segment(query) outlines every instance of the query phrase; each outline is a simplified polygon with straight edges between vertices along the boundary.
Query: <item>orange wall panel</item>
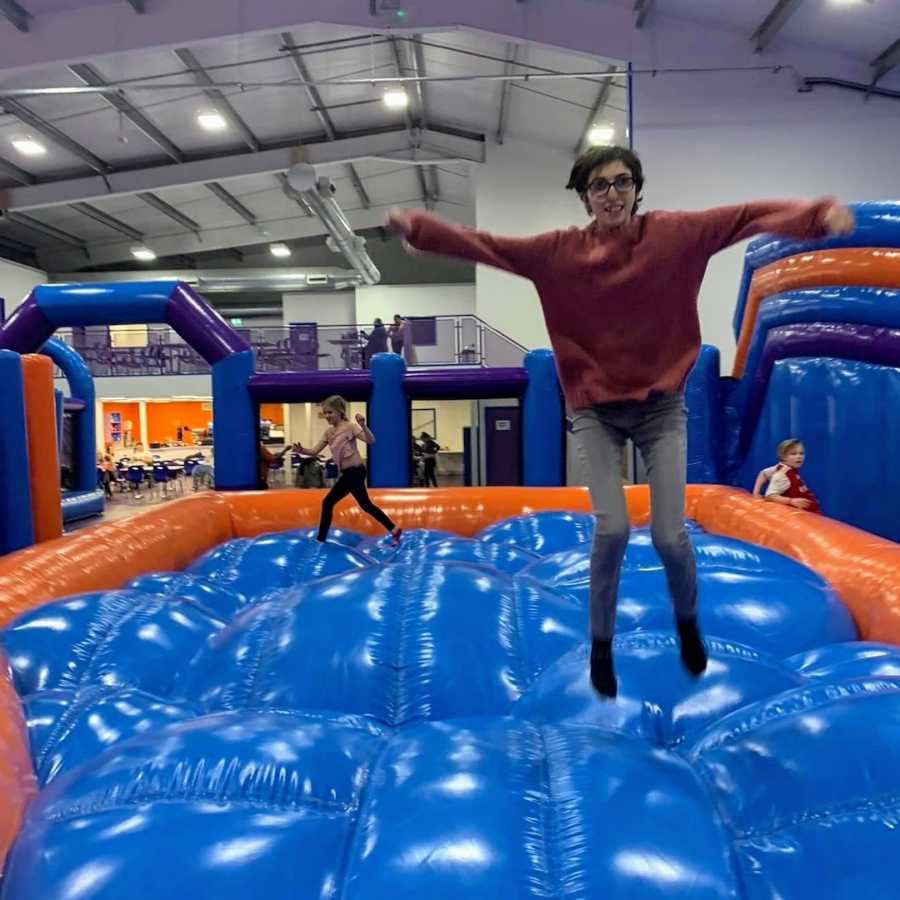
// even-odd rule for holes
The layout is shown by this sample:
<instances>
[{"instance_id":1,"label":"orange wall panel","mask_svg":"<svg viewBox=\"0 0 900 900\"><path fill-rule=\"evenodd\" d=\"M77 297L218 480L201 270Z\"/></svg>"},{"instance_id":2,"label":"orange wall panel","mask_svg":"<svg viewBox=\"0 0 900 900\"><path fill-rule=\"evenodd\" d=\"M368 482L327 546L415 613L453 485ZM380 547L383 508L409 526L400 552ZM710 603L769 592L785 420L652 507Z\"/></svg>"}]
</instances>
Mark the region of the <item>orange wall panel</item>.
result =
<instances>
[{"instance_id":1,"label":"orange wall panel","mask_svg":"<svg viewBox=\"0 0 900 900\"><path fill-rule=\"evenodd\" d=\"M102 402L102 409L104 436L104 442L108 442L109 429L108 424L108 413L119 413L121 417L123 440L125 435L125 422L130 421L132 424L131 429L132 443L143 442L144 438L141 433L139 409L139 402Z\"/></svg>"},{"instance_id":2,"label":"orange wall panel","mask_svg":"<svg viewBox=\"0 0 900 900\"><path fill-rule=\"evenodd\" d=\"M212 419L212 409L203 409L204 401L168 401L147 403L148 443L160 443L177 440L177 427L186 427L198 431L204 431Z\"/></svg>"},{"instance_id":3,"label":"orange wall panel","mask_svg":"<svg viewBox=\"0 0 900 900\"><path fill-rule=\"evenodd\" d=\"M284 413L282 404L270 403L264 403L260 405L260 411L259 415L260 419L268 419L274 424L280 426L284 426Z\"/></svg>"}]
</instances>

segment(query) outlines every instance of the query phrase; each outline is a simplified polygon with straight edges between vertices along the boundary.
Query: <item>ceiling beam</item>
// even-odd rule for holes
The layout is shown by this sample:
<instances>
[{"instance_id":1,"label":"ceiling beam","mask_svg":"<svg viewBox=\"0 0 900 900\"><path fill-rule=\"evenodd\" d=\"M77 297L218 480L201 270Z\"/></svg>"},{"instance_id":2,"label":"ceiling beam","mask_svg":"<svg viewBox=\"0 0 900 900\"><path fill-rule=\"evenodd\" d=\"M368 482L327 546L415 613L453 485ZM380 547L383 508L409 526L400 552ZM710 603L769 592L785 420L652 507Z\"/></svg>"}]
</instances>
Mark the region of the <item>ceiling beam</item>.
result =
<instances>
[{"instance_id":1,"label":"ceiling beam","mask_svg":"<svg viewBox=\"0 0 900 900\"><path fill-rule=\"evenodd\" d=\"M507 80L501 82L501 93L498 117L498 124L495 139L498 145L503 145L511 97L512 81ZM504 70L504 75L511 75L516 64L520 45L510 42L506 44Z\"/></svg>"},{"instance_id":2,"label":"ceiling beam","mask_svg":"<svg viewBox=\"0 0 900 900\"><path fill-rule=\"evenodd\" d=\"M242 224L205 229L201 238L183 233L175 235L155 235L148 239L160 259L173 255L222 252L235 247L247 248L264 246L274 242L324 238L328 232L318 216L309 217L292 215L278 220L265 221L267 234L263 235L258 225ZM90 266L105 266L134 260L131 253L134 242L124 239L89 244ZM39 262L57 272L73 272L85 266L84 246L71 249L51 248L37 250ZM355 231L379 227L384 222L384 208L347 211L347 217ZM420 204L417 199L412 199L406 204L411 206Z\"/></svg>"},{"instance_id":3,"label":"ceiling beam","mask_svg":"<svg viewBox=\"0 0 900 900\"><path fill-rule=\"evenodd\" d=\"M99 173L104 174L113 170L111 166L48 122L37 115L17 101L10 99L1 99L0 108L17 118L36 132L44 136L66 151L80 159L89 167Z\"/></svg>"},{"instance_id":4,"label":"ceiling beam","mask_svg":"<svg viewBox=\"0 0 900 900\"><path fill-rule=\"evenodd\" d=\"M416 173L423 202L427 210L431 208L432 200L424 173L420 167L416 167ZM399 77L406 77L398 41L394 38L389 38L389 44L394 60L396 70ZM415 151L418 141L408 107L402 110L410 148Z\"/></svg>"},{"instance_id":5,"label":"ceiling beam","mask_svg":"<svg viewBox=\"0 0 900 900\"><path fill-rule=\"evenodd\" d=\"M331 142L337 140L338 135L332 119L317 87L309 83L311 80L309 72L300 52L295 49L292 35L288 32L282 32L281 37L284 46L290 48L288 52L296 71L304 84L304 88L313 111L316 115L326 135ZM352 163L347 163L347 169L349 178L364 208L370 208L371 200L355 167Z\"/></svg>"},{"instance_id":6,"label":"ceiling beam","mask_svg":"<svg viewBox=\"0 0 900 900\"><path fill-rule=\"evenodd\" d=\"M6 176L24 185L32 185L38 182L36 177L15 165L7 160L0 158L0 176ZM2 195L2 191L0 191L0 208L3 208Z\"/></svg>"},{"instance_id":7,"label":"ceiling beam","mask_svg":"<svg viewBox=\"0 0 900 900\"><path fill-rule=\"evenodd\" d=\"M574 148L574 155L577 156L581 154L588 137L589 132L595 123L596 119L608 102L611 91L614 85L613 78L606 78L602 84L595 101L587 117L585 124L578 141ZM616 71L616 65L610 65L606 71L610 73Z\"/></svg>"},{"instance_id":8,"label":"ceiling beam","mask_svg":"<svg viewBox=\"0 0 900 900\"><path fill-rule=\"evenodd\" d=\"M759 53L764 51L787 21L800 6L803 0L777 0L776 4L750 38L755 46L755 52Z\"/></svg>"},{"instance_id":9,"label":"ceiling beam","mask_svg":"<svg viewBox=\"0 0 900 900\"><path fill-rule=\"evenodd\" d=\"M138 109L125 98L124 94L97 94L101 98L118 111L133 124L150 140L154 143L168 156L176 162L182 162L186 159L184 153L155 125ZM80 63L67 66L69 71L86 85L95 87L108 86L108 82L89 64Z\"/></svg>"},{"instance_id":10,"label":"ceiling beam","mask_svg":"<svg viewBox=\"0 0 900 900\"><path fill-rule=\"evenodd\" d=\"M206 88L204 92L209 99L214 103L218 112L229 121L250 149L257 152L261 149L260 142L232 105L223 92L215 86L215 82L201 65L192 52L186 48L179 48L174 50L175 55L199 84Z\"/></svg>"},{"instance_id":11,"label":"ceiling beam","mask_svg":"<svg viewBox=\"0 0 900 900\"><path fill-rule=\"evenodd\" d=\"M143 241L144 237L143 233L101 210L85 202L77 202L70 205L72 208L95 221L136 241Z\"/></svg>"},{"instance_id":12,"label":"ceiling beam","mask_svg":"<svg viewBox=\"0 0 900 900\"><path fill-rule=\"evenodd\" d=\"M256 215L252 212L220 184L216 182L209 182L206 186L216 197L228 206L249 224L255 225L257 221Z\"/></svg>"},{"instance_id":13,"label":"ceiling beam","mask_svg":"<svg viewBox=\"0 0 900 900\"><path fill-rule=\"evenodd\" d=\"M173 206L163 200L151 192L139 192L136 196L143 201L164 215L186 228L190 231L199 236L202 228L198 223L181 212Z\"/></svg>"},{"instance_id":14,"label":"ceiling beam","mask_svg":"<svg viewBox=\"0 0 900 900\"><path fill-rule=\"evenodd\" d=\"M422 46L420 42L422 35L415 34L409 44L411 68L414 76L418 79L424 78L427 74ZM428 118L427 89L424 81L418 80L414 84L417 101L417 125L420 130L428 129ZM430 194L433 204L439 199L439 178L436 166L427 166L426 173L430 182Z\"/></svg>"},{"instance_id":15,"label":"ceiling beam","mask_svg":"<svg viewBox=\"0 0 900 900\"><path fill-rule=\"evenodd\" d=\"M635 0L634 6L635 18L635 28L640 29L645 25L648 18L653 11L656 0Z\"/></svg>"},{"instance_id":16,"label":"ceiling beam","mask_svg":"<svg viewBox=\"0 0 900 900\"><path fill-rule=\"evenodd\" d=\"M483 137L476 135L464 135L428 129L421 133L419 146L411 149L406 130L380 131L338 140L265 150L255 153L246 151L210 159L151 166L134 170L113 172L104 176L89 176L5 189L2 205L7 210L26 210L150 191L154 192L198 183L203 184L223 199L211 183L227 179L284 172L297 162L306 162L315 166L335 165L364 160L403 162L419 167L424 164L447 162L484 162L485 147Z\"/></svg>"},{"instance_id":17,"label":"ceiling beam","mask_svg":"<svg viewBox=\"0 0 900 900\"><path fill-rule=\"evenodd\" d=\"M29 21L32 17L30 13L14 0L0 0L0 15L8 20L19 32L26 33L29 31Z\"/></svg>"},{"instance_id":18,"label":"ceiling beam","mask_svg":"<svg viewBox=\"0 0 900 900\"><path fill-rule=\"evenodd\" d=\"M34 246L13 237L4 234L0 231L0 247L5 247L10 251L24 255L34 256L36 251Z\"/></svg>"},{"instance_id":19,"label":"ceiling beam","mask_svg":"<svg viewBox=\"0 0 900 900\"><path fill-rule=\"evenodd\" d=\"M87 245L83 240L67 232L22 213L7 213L6 218L12 223L17 226L52 239L60 243L87 253Z\"/></svg>"},{"instance_id":20,"label":"ceiling beam","mask_svg":"<svg viewBox=\"0 0 900 900\"><path fill-rule=\"evenodd\" d=\"M875 69L870 87L874 87L886 74L900 63L900 38L870 62L870 66Z\"/></svg>"}]
</instances>

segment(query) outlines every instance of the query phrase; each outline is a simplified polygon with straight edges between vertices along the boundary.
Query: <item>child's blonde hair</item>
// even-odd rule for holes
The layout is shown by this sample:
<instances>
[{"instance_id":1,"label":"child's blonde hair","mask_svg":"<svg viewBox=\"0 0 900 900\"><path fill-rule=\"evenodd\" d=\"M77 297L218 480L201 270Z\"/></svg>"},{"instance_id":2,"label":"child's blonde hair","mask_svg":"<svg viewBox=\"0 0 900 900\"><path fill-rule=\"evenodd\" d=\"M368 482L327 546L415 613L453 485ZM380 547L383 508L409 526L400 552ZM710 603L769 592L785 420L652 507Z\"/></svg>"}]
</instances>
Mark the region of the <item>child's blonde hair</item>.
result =
<instances>
[{"instance_id":1,"label":"child's blonde hair","mask_svg":"<svg viewBox=\"0 0 900 900\"><path fill-rule=\"evenodd\" d=\"M338 395L331 395L320 404L321 408L333 410L339 414L343 419L347 419L347 404L344 398Z\"/></svg>"},{"instance_id":2,"label":"child's blonde hair","mask_svg":"<svg viewBox=\"0 0 900 900\"><path fill-rule=\"evenodd\" d=\"M797 447L804 448L803 442L799 439L793 438L789 438L780 442L777 447L777 455L779 460L783 460L785 457L793 448Z\"/></svg>"}]
</instances>

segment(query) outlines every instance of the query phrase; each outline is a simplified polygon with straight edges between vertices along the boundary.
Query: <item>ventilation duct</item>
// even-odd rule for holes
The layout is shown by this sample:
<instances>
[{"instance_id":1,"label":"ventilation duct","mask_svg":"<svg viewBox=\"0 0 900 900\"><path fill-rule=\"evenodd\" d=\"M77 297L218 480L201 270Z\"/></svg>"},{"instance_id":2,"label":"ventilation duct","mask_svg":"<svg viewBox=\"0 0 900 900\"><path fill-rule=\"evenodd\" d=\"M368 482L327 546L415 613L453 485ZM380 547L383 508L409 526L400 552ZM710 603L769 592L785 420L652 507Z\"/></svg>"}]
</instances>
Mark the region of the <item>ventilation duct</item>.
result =
<instances>
[{"instance_id":1,"label":"ventilation duct","mask_svg":"<svg viewBox=\"0 0 900 900\"><path fill-rule=\"evenodd\" d=\"M362 276L349 272L345 274L292 273L249 276L223 276L199 277L195 282L198 292L211 294L220 293L263 292L298 292L314 290L321 291L350 289L364 283Z\"/></svg>"},{"instance_id":2,"label":"ventilation duct","mask_svg":"<svg viewBox=\"0 0 900 900\"><path fill-rule=\"evenodd\" d=\"M380 282L381 274L365 249L365 239L355 233L343 212L333 196L335 188L328 178L316 178L314 167L307 164L299 164L289 168L284 189L286 194L302 204L322 221L330 235L325 244L334 252L341 252L362 280L362 284L373 285Z\"/></svg>"}]
</instances>

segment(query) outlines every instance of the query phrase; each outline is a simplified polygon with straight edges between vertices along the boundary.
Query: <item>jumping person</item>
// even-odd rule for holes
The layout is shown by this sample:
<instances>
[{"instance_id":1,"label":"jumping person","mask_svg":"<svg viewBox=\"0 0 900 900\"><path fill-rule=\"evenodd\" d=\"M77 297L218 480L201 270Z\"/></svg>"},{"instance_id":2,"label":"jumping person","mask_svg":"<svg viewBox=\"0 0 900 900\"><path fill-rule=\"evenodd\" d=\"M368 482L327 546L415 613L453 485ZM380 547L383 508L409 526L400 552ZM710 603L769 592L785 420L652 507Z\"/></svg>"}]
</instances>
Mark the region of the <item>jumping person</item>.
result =
<instances>
[{"instance_id":1,"label":"jumping person","mask_svg":"<svg viewBox=\"0 0 900 900\"><path fill-rule=\"evenodd\" d=\"M706 670L707 656L697 623L695 558L683 524L686 471L686 436L683 388L700 348L698 292L711 255L754 234L769 232L805 239L854 231L853 212L829 198L813 202L767 201L688 212L655 211L637 216L644 180L641 162L631 150L620 147L597 147L585 152L572 167L567 187L575 190L592 221L584 228L573 227L528 237L502 237L458 226L423 211L393 210L387 222L412 248L487 264L533 280L539 294L564 393L573 417L573 433L589 484L596 521L591 564L590 612L592 684L603 697L617 696L612 647L620 568L628 541L629 523L621 477L624 443L632 438L646 465L652 500L652 541L662 560L675 613L683 663L694 677ZM704 173L697 170L677 177L703 184Z\"/></svg>"},{"instance_id":2,"label":"jumping person","mask_svg":"<svg viewBox=\"0 0 900 900\"><path fill-rule=\"evenodd\" d=\"M346 400L334 394L321 404L322 413L329 426L320 441L312 449L306 449L300 443L294 445L301 454L316 457L327 445L339 472L339 477L323 500L319 529L317 539L324 543L331 525L335 505L350 493L362 510L375 519L388 530L395 542L399 543L402 532L381 509L372 502L366 488L366 469L357 446L357 439L369 444L375 443L375 436L367 426L365 418L357 414L355 423L348 421Z\"/></svg>"}]
</instances>

